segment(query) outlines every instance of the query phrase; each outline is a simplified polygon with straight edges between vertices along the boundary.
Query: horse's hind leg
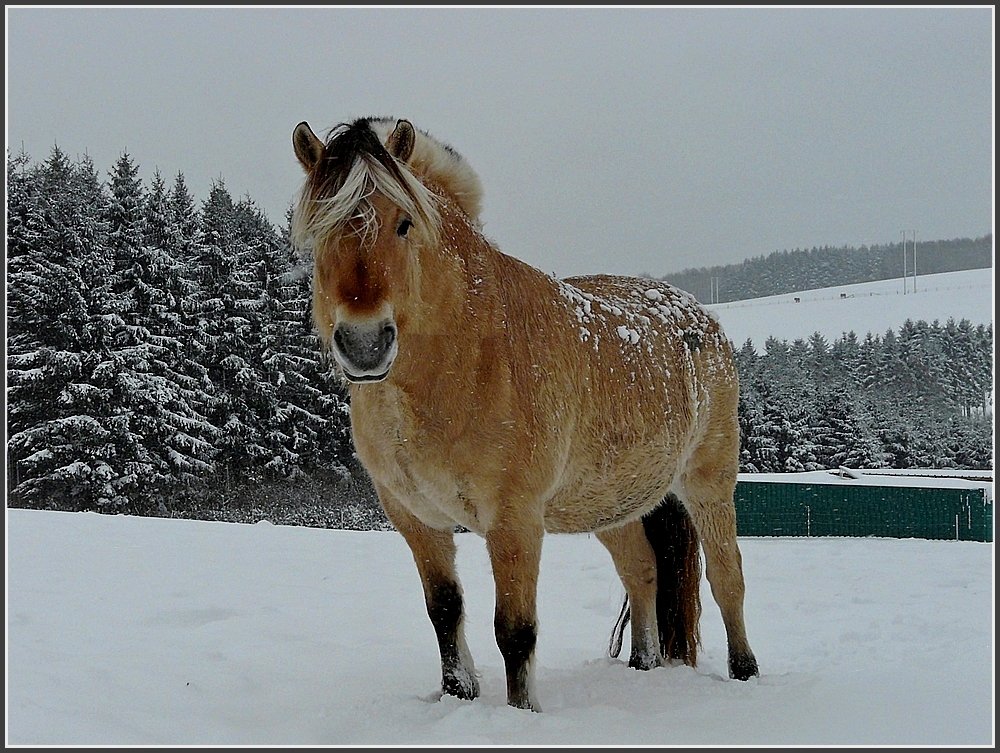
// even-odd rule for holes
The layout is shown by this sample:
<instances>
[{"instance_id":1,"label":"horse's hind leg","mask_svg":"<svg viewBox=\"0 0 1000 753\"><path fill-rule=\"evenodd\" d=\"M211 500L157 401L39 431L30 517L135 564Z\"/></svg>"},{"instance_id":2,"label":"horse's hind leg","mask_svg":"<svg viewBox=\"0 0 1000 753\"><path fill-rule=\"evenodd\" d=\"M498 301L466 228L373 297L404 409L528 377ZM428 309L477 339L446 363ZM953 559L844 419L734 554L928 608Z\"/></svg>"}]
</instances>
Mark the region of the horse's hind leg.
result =
<instances>
[{"instance_id":1,"label":"horse's hind leg","mask_svg":"<svg viewBox=\"0 0 1000 753\"><path fill-rule=\"evenodd\" d=\"M597 538L610 552L617 572L625 588L631 613L631 649L628 665L636 669L647 670L664 664L660 653L656 613L657 572L654 553L640 520L611 529L596 532Z\"/></svg>"},{"instance_id":2,"label":"horse's hind leg","mask_svg":"<svg viewBox=\"0 0 1000 753\"><path fill-rule=\"evenodd\" d=\"M456 548L452 530L439 530L428 527L392 499L386 490L379 488L379 497L388 517L409 545L422 582L427 611L436 634L441 660L443 693L470 700L478 697L480 691L473 661L464 636L464 616L462 590L455 569Z\"/></svg>"},{"instance_id":3,"label":"horse's hind leg","mask_svg":"<svg viewBox=\"0 0 1000 753\"><path fill-rule=\"evenodd\" d=\"M694 523L701 541L706 563L706 574L714 598L720 608L727 635L729 676L743 681L759 674L757 662L747 640L744 616L745 585L742 567L742 559L737 540L735 507L733 503L736 479L735 471L729 471L712 459L728 455L724 451L720 453L708 452L703 448L690 464L677 491Z\"/></svg>"}]
</instances>

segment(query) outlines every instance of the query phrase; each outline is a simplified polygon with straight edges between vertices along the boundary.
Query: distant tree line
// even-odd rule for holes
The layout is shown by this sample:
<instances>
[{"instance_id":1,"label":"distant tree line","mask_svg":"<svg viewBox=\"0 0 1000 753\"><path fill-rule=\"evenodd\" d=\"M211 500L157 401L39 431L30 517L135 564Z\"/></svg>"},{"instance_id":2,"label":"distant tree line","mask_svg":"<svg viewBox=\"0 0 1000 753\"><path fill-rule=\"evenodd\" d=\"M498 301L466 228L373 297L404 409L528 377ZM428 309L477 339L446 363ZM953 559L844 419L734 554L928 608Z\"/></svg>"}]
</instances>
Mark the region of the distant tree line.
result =
<instances>
[{"instance_id":1,"label":"distant tree line","mask_svg":"<svg viewBox=\"0 0 1000 753\"><path fill-rule=\"evenodd\" d=\"M278 230L250 198L233 199L220 179L198 206L179 172L169 183L157 172L146 186L129 154L123 153L103 181L88 157L72 160L56 147L42 164L23 155L7 156L7 504L22 507L274 522L358 528L389 527L350 442L348 396L325 362L310 320L310 270L292 251L288 239L289 212ZM824 343L819 336L790 344L768 340L762 355L748 342L740 351L743 469L764 471L852 465L987 467L993 437L982 417L982 395L992 377L992 329L963 322L907 324L900 332Z\"/></svg>"},{"instance_id":2,"label":"distant tree line","mask_svg":"<svg viewBox=\"0 0 1000 753\"><path fill-rule=\"evenodd\" d=\"M760 354L749 339L737 352L740 381L741 470L745 472L796 472L829 468L935 468L992 469L993 434L991 397L993 376L993 326L949 319L946 323L907 320L897 333L890 329L880 336L869 333L861 340L852 332L829 343L820 333L791 342L769 338Z\"/></svg>"},{"instance_id":3,"label":"distant tree line","mask_svg":"<svg viewBox=\"0 0 1000 753\"><path fill-rule=\"evenodd\" d=\"M827 246L781 251L749 258L741 263L689 269L662 277L666 281L690 292L704 303L735 301L813 289L899 278L903 277L903 247L902 242L894 244L834 247ZM947 240L919 241L917 251L917 270L920 275L993 267L993 237L989 234L982 237ZM913 274L913 241L908 239L906 252L908 276Z\"/></svg>"}]
</instances>

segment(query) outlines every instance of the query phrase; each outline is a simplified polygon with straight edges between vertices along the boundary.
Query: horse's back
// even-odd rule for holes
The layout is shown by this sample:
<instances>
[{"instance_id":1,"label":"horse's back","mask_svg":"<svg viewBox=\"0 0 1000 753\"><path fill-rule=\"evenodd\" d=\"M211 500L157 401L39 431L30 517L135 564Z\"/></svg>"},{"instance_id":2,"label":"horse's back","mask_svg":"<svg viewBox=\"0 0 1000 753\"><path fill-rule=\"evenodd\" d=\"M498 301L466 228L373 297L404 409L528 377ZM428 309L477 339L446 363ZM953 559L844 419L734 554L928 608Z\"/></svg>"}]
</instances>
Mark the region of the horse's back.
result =
<instances>
[{"instance_id":1,"label":"horse's back","mask_svg":"<svg viewBox=\"0 0 1000 753\"><path fill-rule=\"evenodd\" d=\"M737 385L731 345L716 318L689 293L663 282L643 278L598 275L568 278L559 282L559 291L576 319L581 355L591 367L587 370L603 392L610 410L630 406L638 398L651 409L653 421L663 421L661 408L668 411L693 408L688 398L699 399L697 392L707 390L715 395Z\"/></svg>"}]
</instances>

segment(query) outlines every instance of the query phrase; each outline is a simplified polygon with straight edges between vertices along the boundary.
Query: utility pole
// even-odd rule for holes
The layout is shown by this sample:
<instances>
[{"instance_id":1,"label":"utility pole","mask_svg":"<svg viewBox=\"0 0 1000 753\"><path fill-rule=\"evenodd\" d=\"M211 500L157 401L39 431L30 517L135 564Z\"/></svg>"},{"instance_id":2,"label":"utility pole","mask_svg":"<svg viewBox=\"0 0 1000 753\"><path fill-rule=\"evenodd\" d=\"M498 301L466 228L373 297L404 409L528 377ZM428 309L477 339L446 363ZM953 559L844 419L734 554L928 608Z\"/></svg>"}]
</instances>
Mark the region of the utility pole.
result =
<instances>
[{"instance_id":1,"label":"utility pole","mask_svg":"<svg viewBox=\"0 0 1000 753\"><path fill-rule=\"evenodd\" d=\"M906 247L906 231L901 229L903 262L903 294L905 295L907 291L907 284L906 280L907 276Z\"/></svg>"},{"instance_id":2,"label":"utility pole","mask_svg":"<svg viewBox=\"0 0 1000 753\"><path fill-rule=\"evenodd\" d=\"M916 293L916 230L909 230L911 231L901 230L903 254L903 290L904 296L907 292L907 272L908 274L906 253L907 247L907 237L908 231L912 236L913 250L912 248L913 258L912 272L913 278L913 292Z\"/></svg>"}]
</instances>

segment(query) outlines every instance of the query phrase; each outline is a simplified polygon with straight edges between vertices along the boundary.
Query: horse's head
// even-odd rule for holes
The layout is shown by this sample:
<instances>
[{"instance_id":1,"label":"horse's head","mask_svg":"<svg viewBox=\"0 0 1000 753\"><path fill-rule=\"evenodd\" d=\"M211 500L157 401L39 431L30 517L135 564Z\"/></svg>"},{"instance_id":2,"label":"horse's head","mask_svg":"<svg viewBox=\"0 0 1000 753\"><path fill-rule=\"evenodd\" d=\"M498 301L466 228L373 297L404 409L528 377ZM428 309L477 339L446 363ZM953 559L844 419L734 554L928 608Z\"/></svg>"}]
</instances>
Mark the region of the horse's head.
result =
<instances>
[{"instance_id":1,"label":"horse's head","mask_svg":"<svg viewBox=\"0 0 1000 753\"><path fill-rule=\"evenodd\" d=\"M436 243L439 227L437 197L417 179L406 163L413 155L417 135L411 123L400 119L390 131L390 121L364 119L335 127L324 144L303 121L293 132L294 153L308 174L292 219L292 240L297 246L311 249L314 260L313 291L313 316L319 335L350 382L382 381L388 374L398 351L398 337L417 308L420 296L420 249Z\"/></svg>"}]
</instances>

